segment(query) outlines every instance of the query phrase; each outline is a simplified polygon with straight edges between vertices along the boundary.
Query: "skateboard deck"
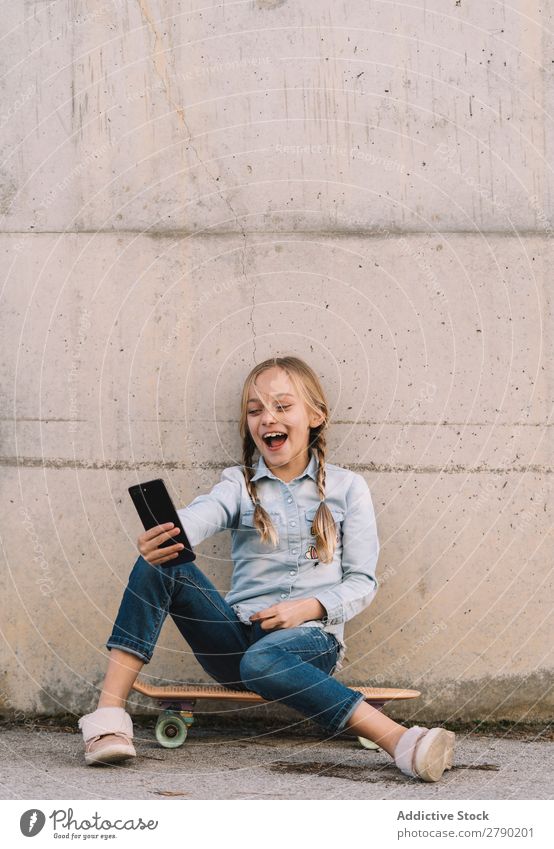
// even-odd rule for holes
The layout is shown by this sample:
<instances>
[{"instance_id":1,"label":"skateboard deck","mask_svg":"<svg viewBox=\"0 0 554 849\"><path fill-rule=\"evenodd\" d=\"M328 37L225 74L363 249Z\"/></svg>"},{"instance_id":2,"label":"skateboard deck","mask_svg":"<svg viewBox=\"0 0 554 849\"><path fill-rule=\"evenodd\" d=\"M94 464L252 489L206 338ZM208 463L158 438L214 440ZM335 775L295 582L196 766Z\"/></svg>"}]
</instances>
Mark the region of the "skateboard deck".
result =
<instances>
[{"instance_id":1,"label":"skateboard deck","mask_svg":"<svg viewBox=\"0 0 554 849\"><path fill-rule=\"evenodd\" d=\"M244 690L234 690L218 685L195 685L185 684L173 686L157 686L146 683L137 678L132 686L135 691L147 697L156 699L164 711L158 718L155 731L156 737L161 746L171 748L179 747L185 742L189 728L194 722L193 709L198 699L215 700L226 700L244 703L270 703L258 694ZM363 694L366 702L380 710L387 702L418 698L420 694L418 690L389 688L352 687L351 689ZM378 745L372 741L358 736L359 743L366 749L379 749Z\"/></svg>"},{"instance_id":2,"label":"skateboard deck","mask_svg":"<svg viewBox=\"0 0 554 849\"><path fill-rule=\"evenodd\" d=\"M264 703L268 702L256 693L243 690L234 690L218 685L199 685L157 686L148 684L137 678L133 686L134 690L148 697L164 701L195 701L199 699L224 699L242 702L256 702ZM352 690L363 693L367 702L383 704L389 701L411 699L419 697L420 691L407 689L362 687L352 686Z\"/></svg>"}]
</instances>

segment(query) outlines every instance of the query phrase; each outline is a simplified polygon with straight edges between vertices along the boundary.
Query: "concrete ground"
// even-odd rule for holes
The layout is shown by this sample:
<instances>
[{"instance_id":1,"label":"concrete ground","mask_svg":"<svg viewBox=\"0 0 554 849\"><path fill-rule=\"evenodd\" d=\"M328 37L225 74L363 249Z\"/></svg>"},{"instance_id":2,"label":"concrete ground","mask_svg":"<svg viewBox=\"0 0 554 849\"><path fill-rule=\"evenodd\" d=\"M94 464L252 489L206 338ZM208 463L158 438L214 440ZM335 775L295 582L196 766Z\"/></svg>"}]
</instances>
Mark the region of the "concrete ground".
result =
<instances>
[{"instance_id":1,"label":"concrete ground","mask_svg":"<svg viewBox=\"0 0 554 849\"><path fill-rule=\"evenodd\" d=\"M454 767L435 785L409 779L399 772L385 752L361 749L356 739L345 734L328 741L311 728L299 730L263 725L256 727L212 727L203 717L190 732L184 746L174 750L161 748L155 739L153 717L134 719L136 760L115 766L85 767L82 738L74 719L65 724L51 719L23 725L4 723L0 737L0 796L4 799L392 799L551 799L554 785L554 738L550 728L509 729L477 734L475 727L459 733Z\"/></svg>"}]
</instances>

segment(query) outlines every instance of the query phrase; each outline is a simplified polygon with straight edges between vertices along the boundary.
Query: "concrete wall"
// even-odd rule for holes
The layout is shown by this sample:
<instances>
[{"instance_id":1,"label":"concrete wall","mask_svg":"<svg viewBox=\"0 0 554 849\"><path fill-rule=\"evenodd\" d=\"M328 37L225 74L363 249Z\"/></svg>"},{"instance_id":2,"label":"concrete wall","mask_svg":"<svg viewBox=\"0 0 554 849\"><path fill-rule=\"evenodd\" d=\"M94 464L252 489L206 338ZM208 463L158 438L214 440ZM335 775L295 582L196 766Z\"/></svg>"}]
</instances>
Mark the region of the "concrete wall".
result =
<instances>
[{"instance_id":1,"label":"concrete wall","mask_svg":"<svg viewBox=\"0 0 554 849\"><path fill-rule=\"evenodd\" d=\"M238 405L241 382L252 364L274 353L296 353L317 367L333 406L329 460L362 471L373 493L382 547L379 568L382 589L371 607L349 624L344 681L419 688L423 699L398 714L420 718L552 718L552 365L553 65L551 1L479 4L458 0L405 3L264 0L228 3L101 0L50 4L29 2L4 6L5 39L1 128L2 374L2 670L0 701L4 712L89 711L106 666L105 647L142 530L126 491L129 484L162 474L180 506L212 486L225 466L239 462ZM147 677L168 680L207 680L170 620L165 625ZM200 562L222 592L230 586L229 538L221 533L201 545Z\"/></svg>"}]
</instances>

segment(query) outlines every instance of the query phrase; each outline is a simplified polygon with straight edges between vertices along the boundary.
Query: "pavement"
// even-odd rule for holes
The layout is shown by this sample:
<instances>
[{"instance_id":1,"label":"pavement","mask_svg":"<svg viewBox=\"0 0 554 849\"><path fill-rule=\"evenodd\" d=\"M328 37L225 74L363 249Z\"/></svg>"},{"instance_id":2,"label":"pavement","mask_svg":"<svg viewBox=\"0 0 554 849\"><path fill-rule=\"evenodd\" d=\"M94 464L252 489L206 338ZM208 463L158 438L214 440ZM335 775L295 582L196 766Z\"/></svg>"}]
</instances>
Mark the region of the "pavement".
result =
<instances>
[{"instance_id":1,"label":"pavement","mask_svg":"<svg viewBox=\"0 0 554 849\"><path fill-rule=\"evenodd\" d=\"M89 767L84 764L82 738L74 717L68 720L39 720L21 725L3 722L0 737L0 798L5 799L200 799L204 800L227 799L430 799L551 799L554 785L554 736L550 727L477 732L474 727L458 730L454 765L437 784L429 784L403 776L383 750L364 750L355 738L345 733L330 739L304 724L288 726L212 727L204 717L191 729L183 746L172 750L160 747L154 736L155 719L133 717L137 758L118 765Z\"/></svg>"}]
</instances>

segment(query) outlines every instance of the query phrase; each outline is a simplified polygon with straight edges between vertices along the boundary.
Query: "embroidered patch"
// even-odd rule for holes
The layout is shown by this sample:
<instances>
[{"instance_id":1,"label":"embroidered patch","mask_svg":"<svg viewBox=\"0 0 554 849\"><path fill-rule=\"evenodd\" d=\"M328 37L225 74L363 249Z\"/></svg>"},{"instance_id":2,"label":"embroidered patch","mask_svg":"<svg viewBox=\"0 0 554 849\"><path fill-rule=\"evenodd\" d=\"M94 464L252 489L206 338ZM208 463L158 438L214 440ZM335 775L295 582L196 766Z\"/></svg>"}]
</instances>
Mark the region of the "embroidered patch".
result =
<instances>
[{"instance_id":1,"label":"embroidered patch","mask_svg":"<svg viewBox=\"0 0 554 849\"><path fill-rule=\"evenodd\" d=\"M313 560L317 559L317 551L315 546L314 545L310 545L308 549L305 553L305 557Z\"/></svg>"}]
</instances>

